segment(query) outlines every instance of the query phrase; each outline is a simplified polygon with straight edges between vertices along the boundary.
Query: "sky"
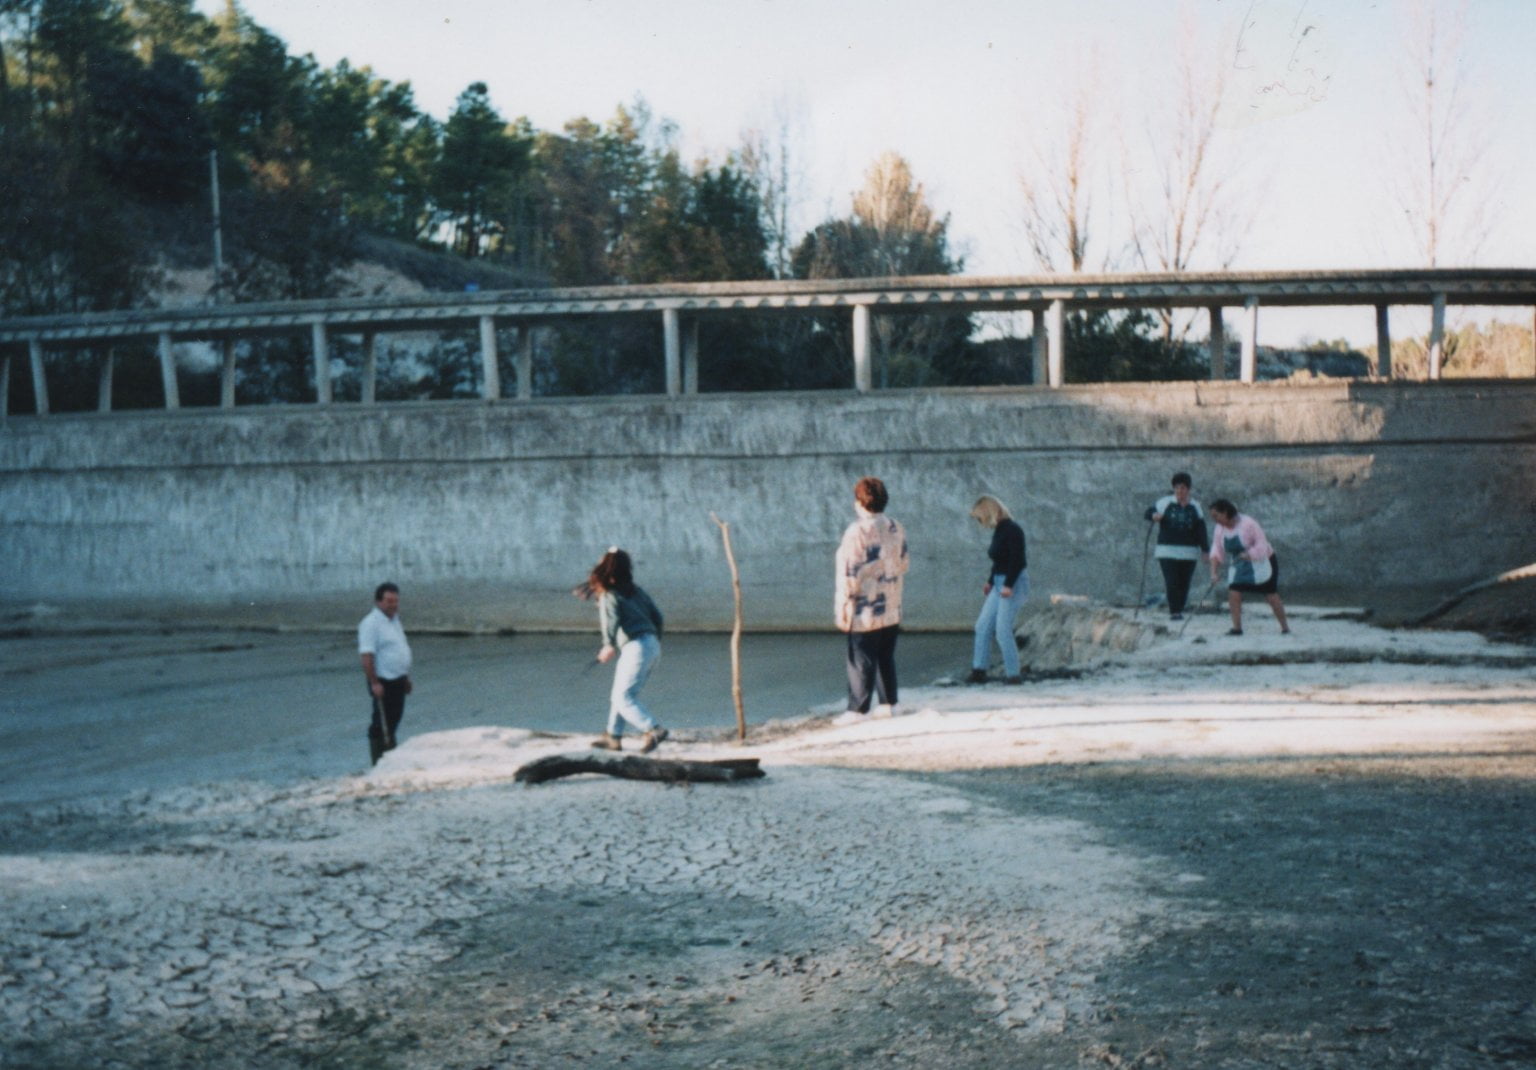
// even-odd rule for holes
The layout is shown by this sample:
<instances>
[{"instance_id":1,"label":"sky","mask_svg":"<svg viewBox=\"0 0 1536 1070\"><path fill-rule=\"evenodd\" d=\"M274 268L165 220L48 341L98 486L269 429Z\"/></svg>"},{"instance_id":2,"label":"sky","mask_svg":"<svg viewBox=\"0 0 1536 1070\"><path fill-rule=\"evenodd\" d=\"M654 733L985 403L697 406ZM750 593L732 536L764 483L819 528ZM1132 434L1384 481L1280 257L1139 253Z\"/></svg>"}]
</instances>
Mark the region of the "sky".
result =
<instances>
[{"instance_id":1,"label":"sky","mask_svg":"<svg viewBox=\"0 0 1536 1070\"><path fill-rule=\"evenodd\" d=\"M642 96L655 116L675 122L684 155L719 162L751 128L775 131L787 118L791 159L798 161L797 222L801 231L831 215L845 215L867 167L886 149L903 154L935 209L950 216L950 237L969 274L1028 274L1036 270L1021 229L1020 178L1059 142L1065 110L1076 87L1089 83L1103 148L1093 261L1129 271L1123 252L1125 189L1150 178L1160 156L1183 51L1228 79L1228 108L1212 149L1244 225L1232 268L1250 270L1423 266L1392 185L1411 172L1403 148L1413 142L1401 74L1413 0L954 0L947 4L895 0L240 0L244 11L299 53L331 66L343 59L414 87L418 106L441 120L468 83L484 81L499 112L550 131L579 116L602 120ZM1536 1L1469 0L1463 47L1466 121L1457 128L1482 145L1463 203L1483 206L1492 222L1485 240L1453 244L1442 265L1536 267L1536 185L1522 179L1536 171ZM1284 333L1375 342L1373 312L1270 312ZM224 0L199 0L200 9L212 14Z\"/></svg>"}]
</instances>

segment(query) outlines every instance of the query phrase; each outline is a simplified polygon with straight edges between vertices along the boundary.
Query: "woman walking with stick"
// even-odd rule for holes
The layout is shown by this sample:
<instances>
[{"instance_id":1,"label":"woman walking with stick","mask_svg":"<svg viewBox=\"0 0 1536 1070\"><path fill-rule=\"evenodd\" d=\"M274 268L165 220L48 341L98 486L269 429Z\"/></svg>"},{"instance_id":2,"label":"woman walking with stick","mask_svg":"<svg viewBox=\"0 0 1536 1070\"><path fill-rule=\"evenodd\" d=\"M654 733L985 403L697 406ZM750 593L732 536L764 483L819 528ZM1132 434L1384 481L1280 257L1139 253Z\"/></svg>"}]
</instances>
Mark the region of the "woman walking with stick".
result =
<instances>
[{"instance_id":1,"label":"woman walking with stick","mask_svg":"<svg viewBox=\"0 0 1536 1070\"><path fill-rule=\"evenodd\" d=\"M1278 593L1279 567L1278 559L1259 524L1250 517L1239 513L1236 506L1228 499L1218 499L1211 505L1211 514L1217 525L1209 558L1212 581L1216 581L1220 564L1225 560L1229 562L1228 577L1228 601L1232 624L1229 635L1242 636L1242 594L1247 591L1262 594L1274 613L1283 635L1290 632L1284 608Z\"/></svg>"},{"instance_id":2,"label":"woman walking with stick","mask_svg":"<svg viewBox=\"0 0 1536 1070\"><path fill-rule=\"evenodd\" d=\"M1177 472L1171 477L1172 493L1163 497L1145 511L1145 519L1157 525L1157 539L1154 553L1163 575L1171 621L1182 620L1192 579L1197 563L1208 555L1210 545L1208 532L1200 504L1191 498L1191 478L1187 472Z\"/></svg>"}]
</instances>

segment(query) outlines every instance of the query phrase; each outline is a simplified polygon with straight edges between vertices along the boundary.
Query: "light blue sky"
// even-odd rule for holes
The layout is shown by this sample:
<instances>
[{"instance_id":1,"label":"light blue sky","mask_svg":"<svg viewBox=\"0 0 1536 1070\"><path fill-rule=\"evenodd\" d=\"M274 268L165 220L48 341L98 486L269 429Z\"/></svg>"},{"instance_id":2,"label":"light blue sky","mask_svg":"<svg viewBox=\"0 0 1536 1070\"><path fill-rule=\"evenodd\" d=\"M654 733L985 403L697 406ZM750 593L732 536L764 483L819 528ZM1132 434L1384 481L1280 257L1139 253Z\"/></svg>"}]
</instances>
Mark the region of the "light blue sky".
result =
<instances>
[{"instance_id":1,"label":"light blue sky","mask_svg":"<svg viewBox=\"0 0 1536 1070\"><path fill-rule=\"evenodd\" d=\"M1106 134L1105 182L1121 188L1126 173L1149 165L1148 109L1171 94L1181 40L1194 39L1199 56L1227 68L1235 93L1219 153L1253 219L1233 267L1269 270L1419 264L1387 180L1395 172L1388 132L1404 122L1398 65L1411 0L958 0L942 5L912 0L400 0L242 0L246 11L299 52L331 65L343 58L414 86L419 106L441 119L467 83L485 81L500 112L553 130L577 115L602 120L641 93L657 115L677 122L687 154L717 158L739 145L744 128L771 126L785 108L796 118L804 178L800 224L808 227L829 212L842 214L869 163L886 148L906 155L936 208L951 215L951 233L973 274L1014 274L1034 270L1020 232L1018 181L1036 140L1047 138L1082 70L1095 65ZM1490 142L1474 180L1499 222L1475 254L1453 247L1450 260L1488 266L1536 266L1536 68L1536 1L1472 0L1467 45L1475 124ZM1278 311L1268 323L1283 333L1374 338L1370 312L1286 324ZM1123 232L1126 221L1105 197L1101 233ZM224 0L199 0L210 13Z\"/></svg>"}]
</instances>

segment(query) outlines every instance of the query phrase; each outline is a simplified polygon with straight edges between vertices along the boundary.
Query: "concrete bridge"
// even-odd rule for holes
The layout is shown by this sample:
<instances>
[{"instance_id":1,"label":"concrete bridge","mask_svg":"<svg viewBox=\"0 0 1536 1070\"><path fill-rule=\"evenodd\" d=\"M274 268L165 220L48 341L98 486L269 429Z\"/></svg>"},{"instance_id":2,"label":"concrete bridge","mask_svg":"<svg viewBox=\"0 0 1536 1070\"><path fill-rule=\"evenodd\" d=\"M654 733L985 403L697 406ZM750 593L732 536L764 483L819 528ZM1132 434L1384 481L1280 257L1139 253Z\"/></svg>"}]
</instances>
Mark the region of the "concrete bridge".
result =
<instances>
[{"instance_id":1,"label":"concrete bridge","mask_svg":"<svg viewBox=\"0 0 1536 1070\"><path fill-rule=\"evenodd\" d=\"M1030 311L1034 319L1034 382L1060 388L1070 356L1065 347L1064 316L1075 309L1202 309L1208 317L1211 351L1226 353L1225 312L1236 310L1241 338L1240 380L1254 381L1261 307L1328 306L1375 307L1379 377L1391 375L1390 307L1414 305L1432 308L1428 377L1441 376L1445 309L1452 305L1536 305L1536 270L1524 269L1425 270L941 277L685 284L426 295L414 298L360 298L133 311L0 320L0 398L8 399L12 355L27 354L37 415L49 410L47 380L48 355L55 350L89 348L103 353L98 409L111 409L112 346L150 340L158 349L166 409L179 409L177 343L212 342L222 349L221 406L233 408L240 339L263 335L306 332L312 348L314 401L329 405L333 370L329 340L341 334L363 338L362 401L373 403L378 338L388 332L479 328L483 397L503 398L497 349L498 330L512 326L518 333L514 398L531 400L533 339L540 325L563 319L611 315L655 314L662 320L665 393L674 396L697 393L699 352L697 325L702 318L726 313L771 315L803 311L846 311L850 320L853 359L849 386L861 393L871 391L870 318L875 315L920 315L933 312ZM1213 379L1225 374L1224 359L1211 364Z\"/></svg>"}]
</instances>

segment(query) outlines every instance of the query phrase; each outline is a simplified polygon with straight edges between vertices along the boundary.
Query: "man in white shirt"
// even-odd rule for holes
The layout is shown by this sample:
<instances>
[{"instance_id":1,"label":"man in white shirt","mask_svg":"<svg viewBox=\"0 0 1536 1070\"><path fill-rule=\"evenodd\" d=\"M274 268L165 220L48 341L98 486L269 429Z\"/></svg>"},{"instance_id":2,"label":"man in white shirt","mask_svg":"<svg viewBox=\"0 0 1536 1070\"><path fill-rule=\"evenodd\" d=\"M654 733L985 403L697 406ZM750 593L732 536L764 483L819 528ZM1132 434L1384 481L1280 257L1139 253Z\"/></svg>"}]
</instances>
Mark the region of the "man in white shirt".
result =
<instances>
[{"instance_id":1,"label":"man in white shirt","mask_svg":"<svg viewBox=\"0 0 1536 1070\"><path fill-rule=\"evenodd\" d=\"M372 702L368 735L372 763L376 764L382 754L396 746L396 729L403 718L405 698L413 689L410 678L411 652L399 614L399 589L394 583L384 582L375 590L375 607L358 625L358 647Z\"/></svg>"}]
</instances>

